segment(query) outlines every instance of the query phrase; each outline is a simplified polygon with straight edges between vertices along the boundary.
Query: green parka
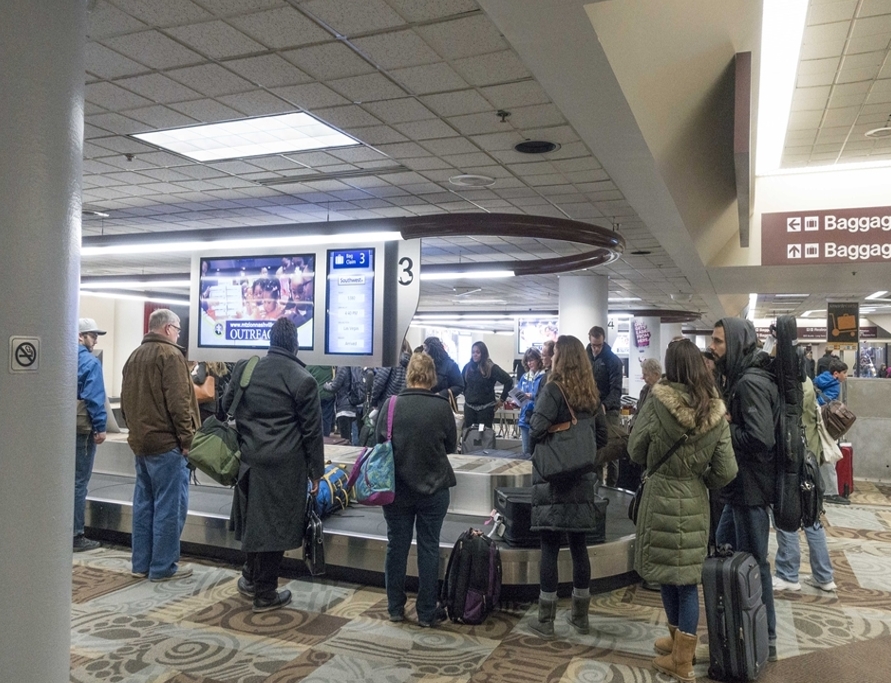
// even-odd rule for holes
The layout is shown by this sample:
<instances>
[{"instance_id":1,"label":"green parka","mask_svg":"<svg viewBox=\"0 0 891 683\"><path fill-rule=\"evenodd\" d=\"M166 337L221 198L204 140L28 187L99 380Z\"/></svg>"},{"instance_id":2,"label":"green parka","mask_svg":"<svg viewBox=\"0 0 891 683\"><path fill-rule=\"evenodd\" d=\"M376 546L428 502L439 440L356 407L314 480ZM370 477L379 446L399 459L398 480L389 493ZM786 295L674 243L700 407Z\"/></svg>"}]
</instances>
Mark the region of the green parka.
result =
<instances>
[{"instance_id":1,"label":"green parka","mask_svg":"<svg viewBox=\"0 0 891 683\"><path fill-rule=\"evenodd\" d=\"M636 421L627 446L631 460L648 468L656 464L684 433L690 431L690 437L647 482L639 512L635 550L635 570L648 582L670 585L693 585L701 582L702 563L707 553L709 529L709 504L707 488L718 489L728 484L736 476L737 470L724 402L716 397L711 400L711 409L705 422L696 424L695 410L689 404L691 398L685 385L663 381L654 386Z\"/></svg>"}]
</instances>

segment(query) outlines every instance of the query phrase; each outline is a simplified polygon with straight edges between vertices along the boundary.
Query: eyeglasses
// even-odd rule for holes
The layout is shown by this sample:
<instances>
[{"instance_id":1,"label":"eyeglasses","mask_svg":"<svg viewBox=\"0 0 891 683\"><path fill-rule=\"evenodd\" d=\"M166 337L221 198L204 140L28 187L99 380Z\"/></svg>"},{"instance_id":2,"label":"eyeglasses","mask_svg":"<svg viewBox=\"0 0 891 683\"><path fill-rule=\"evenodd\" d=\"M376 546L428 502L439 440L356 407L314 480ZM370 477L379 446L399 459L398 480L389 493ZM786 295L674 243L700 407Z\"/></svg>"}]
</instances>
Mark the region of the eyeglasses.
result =
<instances>
[{"instance_id":1,"label":"eyeglasses","mask_svg":"<svg viewBox=\"0 0 891 683\"><path fill-rule=\"evenodd\" d=\"M178 334L181 330L181 327L178 326L174 324L171 323L167 325L170 327L172 327L177 330Z\"/></svg>"}]
</instances>

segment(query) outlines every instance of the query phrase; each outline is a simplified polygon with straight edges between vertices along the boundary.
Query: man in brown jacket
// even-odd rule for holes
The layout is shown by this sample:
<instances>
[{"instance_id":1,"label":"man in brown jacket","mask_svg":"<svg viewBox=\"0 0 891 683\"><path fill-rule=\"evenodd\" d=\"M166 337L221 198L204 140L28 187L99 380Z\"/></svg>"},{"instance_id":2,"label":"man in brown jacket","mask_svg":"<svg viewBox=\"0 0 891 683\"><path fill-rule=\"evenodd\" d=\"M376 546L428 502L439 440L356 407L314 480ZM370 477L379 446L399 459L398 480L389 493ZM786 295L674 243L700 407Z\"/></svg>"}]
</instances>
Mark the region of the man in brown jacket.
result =
<instances>
[{"instance_id":1,"label":"man in brown jacket","mask_svg":"<svg viewBox=\"0 0 891 683\"><path fill-rule=\"evenodd\" d=\"M194 433L199 425L199 411L189 371L181 348L176 343L180 333L180 318L169 309L160 309L150 315L148 332L140 345L129 357L123 369L121 407L129 429L128 442L135 455L136 483L134 493L132 517L132 575L158 581L183 578L193 573L191 567L178 564L180 553L180 537L188 510L189 479L186 459Z\"/></svg>"}]
</instances>

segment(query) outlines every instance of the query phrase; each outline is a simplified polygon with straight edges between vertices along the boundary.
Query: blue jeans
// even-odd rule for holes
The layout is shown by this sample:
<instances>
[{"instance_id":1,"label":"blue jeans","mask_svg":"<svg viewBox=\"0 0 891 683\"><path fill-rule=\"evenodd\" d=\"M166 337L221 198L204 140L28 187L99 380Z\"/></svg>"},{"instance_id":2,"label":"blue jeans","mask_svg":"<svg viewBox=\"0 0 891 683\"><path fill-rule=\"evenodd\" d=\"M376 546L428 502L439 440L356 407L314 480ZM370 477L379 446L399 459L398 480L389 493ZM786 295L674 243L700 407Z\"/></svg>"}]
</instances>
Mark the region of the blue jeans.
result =
<instances>
[{"instance_id":1,"label":"blue jeans","mask_svg":"<svg viewBox=\"0 0 891 683\"><path fill-rule=\"evenodd\" d=\"M530 428L528 427L520 426L521 441L524 454L532 454L533 450L532 443L531 445Z\"/></svg>"},{"instance_id":2,"label":"blue jeans","mask_svg":"<svg viewBox=\"0 0 891 683\"><path fill-rule=\"evenodd\" d=\"M666 585L662 584L660 590L663 604L669 624L676 625L679 630L685 633L695 635L698 627L699 607L697 585Z\"/></svg>"},{"instance_id":3,"label":"blue jeans","mask_svg":"<svg viewBox=\"0 0 891 683\"><path fill-rule=\"evenodd\" d=\"M75 482L74 499L73 536L84 534L85 518L85 507L89 481L91 477L96 449L96 444L91 433L86 434L76 434Z\"/></svg>"},{"instance_id":4,"label":"blue jeans","mask_svg":"<svg viewBox=\"0 0 891 683\"><path fill-rule=\"evenodd\" d=\"M776 529L778 548L775 559L776 575L783 580L795 583L799 581L799 571L801 559L799 534ZM817 582L824 584L833 581L833 571L829 556L825 531L821 523L817 522L812 526L804 529L809 550L810 564L813 577Z\"/></svg>"},{"instance_id":5,"label":"blue jeans","mask_svg":"<svg viewBox=\"0 0 891 683\"><path fill-rule=\"evenodd\" d=\"M407 561L412 542L413 530L417 531L417 559L419 584L416 608L419 621L432 621L437 607L440 559L439 550L440 533L450 500L450 491L446 488L430 496L424 497L409 505L400 505L398 501L383 507L387 528L388 543L385 562L385 581L389 614L393 616L403 614L406 602L405 585Z\"/></svg>"},{"instance_id":6,"label":"blue jeans","mask_svg":"<svg viewBox=\"0 0 891 683\"><path fill-rule=\"evenodd\" d=\"M335 423L335 399L333 396L326 399L322 399L320 403L321 404L322 424L323 436L328 436L330 435Z\"/></svg>"},{"instance_id":7,"label":"blue jeans","mask_svg":"<svg viewBox=\"0 0 891 683\"><path fill-rule=\"evenodd\" d=\"M134 493L132 518L132 568L134 572L147 573L152 580L171 576L176 570L180 555L180 536L188 513L189 481L186 460L177 448L171 451L157 455L135 457L136 481Z\"/></svg>"},{"instance_id":8,"label":"blue jeans","mask_svg":"<svg viewBox=\"0 0 891 683\"><path fill-rule=\"evenodd\" d=\"M776 641L776 617L772 584L771 569L768 554L768 544L771 525L768 505L754 507L726 505L719 522L716 538L718 544L730 543L735 550L751 553L759 565L762 588L762 601L766 608L768 625L768 636L770 641Z\"/></svg>"}]
</instances>

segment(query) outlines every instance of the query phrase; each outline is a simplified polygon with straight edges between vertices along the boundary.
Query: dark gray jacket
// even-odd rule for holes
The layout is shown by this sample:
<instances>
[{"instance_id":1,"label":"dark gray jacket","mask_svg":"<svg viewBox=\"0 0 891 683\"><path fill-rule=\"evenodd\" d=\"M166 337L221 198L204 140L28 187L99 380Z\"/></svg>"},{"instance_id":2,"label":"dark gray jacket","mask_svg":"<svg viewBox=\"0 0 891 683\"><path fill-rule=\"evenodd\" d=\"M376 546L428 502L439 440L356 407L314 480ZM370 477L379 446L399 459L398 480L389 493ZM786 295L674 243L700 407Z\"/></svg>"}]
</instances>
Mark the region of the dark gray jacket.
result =
<instances>
[{"instance_id":1,"label":"dark gray jacket","mask_svg":"<svg viewBox=\"0 0 891 683\"><path fill-rule=\"evenodd\" d=\"M589 343L586 348L592 367L601 402L607 411L618 411L621 407L623 372L623 364L621 360L612 350L608 344L604 343L601 352L595 357Z\"/></svg>"},{"instance_id":2,"label":"dark gray jacket","mask_svg":"<svg viewBox=\"0 0 891 683\"><path fill-rule=\"evenodd\" d=\"M261 552L293 549L302 545L308 479L318 479L324 473L324 449L321 424L321 414L317 383L296 356L274 346L257 364L235 414L242 454L242 465L233 503L233 520L237 539L241 540L244 552ZM246 362L240 360L222 400L223 409L229 411Z\"/></svg>"},{"instance_id":3,"label":"dark gray jacket","mask_svg":"<svg viewBox=\"0 0 891 683\"><path fill-rule=\"evenodd\" d=\"M411 504L418 499L456 485L456 479L447 455L455 452L457 446L457 433L454 416L447 399L424 389L406 389L395 398L392 440L396 478L396 496L394 504ZM376 428L377 443L386 441L388 410L392 397L384 402L377 417Z\"/></svg>"}]
</instances>

